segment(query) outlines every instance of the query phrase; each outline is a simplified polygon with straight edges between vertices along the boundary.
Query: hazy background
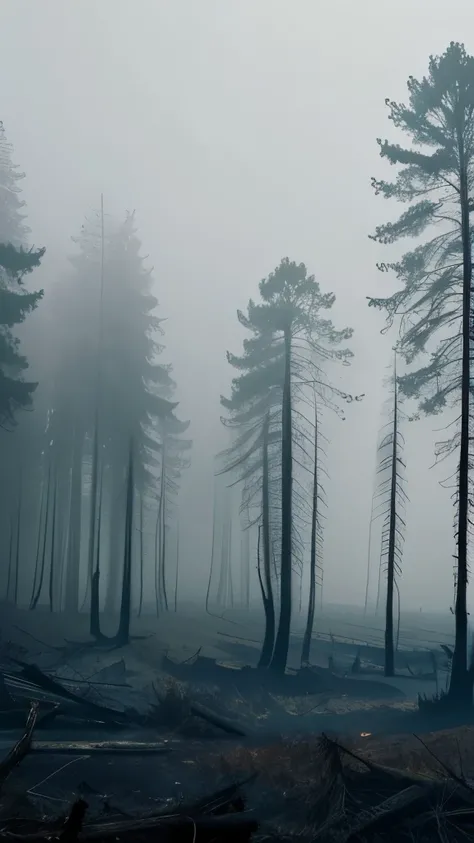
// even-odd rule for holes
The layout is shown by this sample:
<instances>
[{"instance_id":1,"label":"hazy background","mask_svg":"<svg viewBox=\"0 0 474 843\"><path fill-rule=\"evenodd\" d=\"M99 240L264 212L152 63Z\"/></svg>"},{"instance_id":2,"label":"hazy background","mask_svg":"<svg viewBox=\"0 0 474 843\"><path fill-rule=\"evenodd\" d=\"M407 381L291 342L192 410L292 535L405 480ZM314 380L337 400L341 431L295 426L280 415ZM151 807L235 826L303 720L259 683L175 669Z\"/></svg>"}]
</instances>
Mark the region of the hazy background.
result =
<instances>
[{"instance_id":1,"label":"hazy background","mask_svg":"<svg viewBox=\"0 0 474 843\"><path fill-rule=\"evenodd\" d=\"M184 476L181 498L182 555L188 594L204 591L209 561L213 479L212 457L223 442L218 395L228 391L232 372L225 359L226 348L238 353L242 336L235 314L257 290L257 282L285 257L306 263L324 287L338 295L332 315L337 326L354 326L354 366L337 374L341 388L367 394L363 404L349 406L345 423L326 415L331 482L327 485L329 512L325 543L325 598L332 601L363 601L376 436L380 421L382 380L395 336L380 337L384 317L367 308L366 295L390 293L390 280L376 271L375 262L397 253L371 243L367 233L399 209L372 195L369 176L384 173L375 138L393 136L383 99L405 99L406 77L425 73L429 54L442 52L451 40L464 41L469 52L474 50L474 8L471 0L400 0L396 3L372 0L103 0L0 0L0 116L26 178L23 184L33 242L48 247L40 277L46 289L71 250L70 235L77 233L85 213L98 205L101 190L110 213L136 209L139 232L154 272L161 313L167 316L165 358L173 363L181 404L180 417L192 419L192 467ZM437 485L450 468L429 471L440 418L410 424L406 430L410 507L401 593L404 607L448 608L452 599L452 508L449 493Z\"/></svg>"}]
</instances>

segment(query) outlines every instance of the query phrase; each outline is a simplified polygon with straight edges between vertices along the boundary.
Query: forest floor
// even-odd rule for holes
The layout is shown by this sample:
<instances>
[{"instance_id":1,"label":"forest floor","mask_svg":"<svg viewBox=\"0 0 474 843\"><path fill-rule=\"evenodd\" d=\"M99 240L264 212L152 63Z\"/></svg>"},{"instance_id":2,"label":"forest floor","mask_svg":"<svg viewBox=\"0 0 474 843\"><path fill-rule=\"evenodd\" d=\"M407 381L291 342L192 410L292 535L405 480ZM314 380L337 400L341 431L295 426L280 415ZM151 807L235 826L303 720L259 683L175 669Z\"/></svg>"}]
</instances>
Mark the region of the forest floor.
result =
<instances>
[{"instance_id":1,"label":"forest floor","mask_svg":"<svg viewBox=\"0 0 474 843\"><path fill-rule=\"evenodd\" d=\"M88 617L80 615L73 620L41 609L33 613L2 605L0 647L4 654L12 647L26 661L65 676L69 670L86 678L123 659L127 669L127 691L109 689L101 692L100 701L111 706L116 698L133 707L139 697L151 706L156 699L154 687L164 699L170 691L172 703L194 698L241 724L247 736L241 739L182 727L178 717L172 727L163 722L140 736L131 728L120 739L164 739L172 749L171 755L123 759L82 753L66 759L52 754L31 754L10 777L6 797L21 810L21 799L34 799L44 811L62 813L76 796L82 794L99 811L106 805L133 812L196 797L256 771L259 781L248 788L249 809L282 828L300 822L303 803L309 805L322 780L319 738L322 732L377 763L415 773L440 774L439 759L465 778L474 779L474 727L465 722L467 717L427 719L419 714L416 701L418 693L432 696L445 681L442 644L452 644L449 628L436 630L436 619L428 619L405 635L399 669L405 673L405 663L411 664L412 674L385 680L380 671L381 628L366 628L359 618L326 618L326 630L320 630L313 646L313 662L324 668L332 657L335 675L348 681L347 687L338 685L338 691L298 697L272 695L275 709L258 699L250 701L240 693L191 683L187 688L163 672L160 662L164 654L181 663L197 653L227 665L256 664L261 628L258 621L235 612L221 619L189 612L169 613L158 620L149 615L133 621L133 634L145 637L120 650L88 650L68 656L54 649L68 641L88 641ZM356 654L368 655L369 674L356 677L349 675ZM438 678L424 679L415 675L430 673L430 649L439 652ZM0 732L0 750L3 755L20 733L13 730ZM301 637L297 632L292 638L290 664L297 666ZM58 728L48 731L48 739L72 739ZM104 633L113 634L114 623L103 620ZM87 732L90 741L104 736Z\"/></svg>"}]
</instances>

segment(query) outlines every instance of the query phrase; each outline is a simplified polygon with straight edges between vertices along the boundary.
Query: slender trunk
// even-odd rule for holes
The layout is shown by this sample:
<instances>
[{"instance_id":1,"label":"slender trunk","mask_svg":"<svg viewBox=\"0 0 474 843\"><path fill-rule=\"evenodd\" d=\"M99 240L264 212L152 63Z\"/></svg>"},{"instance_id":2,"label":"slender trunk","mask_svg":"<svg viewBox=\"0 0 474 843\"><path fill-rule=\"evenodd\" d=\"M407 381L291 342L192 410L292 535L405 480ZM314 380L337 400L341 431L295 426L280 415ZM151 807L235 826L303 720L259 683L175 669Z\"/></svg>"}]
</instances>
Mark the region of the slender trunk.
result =
<instances>
[{"instance_id":1,"label":"slender trunk","mask_svg":"<svg viewBox=\"0 0 474 843\"><path fill-rule=\"evenodd\" d=\"M98 404L96 404L93 445L92 462L89 539L88 556L88 574L91 587L90 618L90 634L95 637L100 636L100 623L98 610L99 604L99 580L100 572L94 569L94 561L96 557L97 533L97 512L99 496L99 419Z\"/></svg>"},{"instance_id":2,"label":"slender trunk","mask_svg":"<svg viewBox=\"0 0 474 843\"><path fill-rule=\"evenodd\" d=\"M241 571L242 575L241 582L241 598L242 604L247 609L249 609L249 600L250 572L249 567L250 563L250 559L249 528L243 531L241 539Z\"/></svg>"},{"instance_id":3,"label":"slender trunk","mask_svg":"<svg viewBox=\"0 0 474 843\"><path fill-rule=\"evenodd\" d=\"M449 696L459 704L472 704L472 684L467 661L467 579L468 571L467 548L468 539L469 475L470 367L471 299L472 269L471 240L469 218L469 202L466 158L463 142L460 135L459 146L461 219L463 256L462 334L461 407L461 432L458 489L457 572L456 581L455 622L455 643L452 663Z\"/></svg>"},{"instance_id":4,"label":"slender trunk","mask_svg":"<svg viewBox=\"0 0 474 843\"><path fill-rule=\"evenodd\" d=\"M396 505L397 483L398 435L398 412L396 364L394 370L394 411L392 437L391 476L390 496L388 562L387 571L387 594L386 601L384 675L388 677L394 677L394 641L393 618L393 602L395 573L396 527L397 516Z\"/></svg>"},{"instance_id":5,"label":"slender trunk","mask_svg":"<svg viewBox=\"0 0 474 843\"><path fill-rule=\"evenodd\" d=\"M32 590L30 600L30 604L29 608L31 609L36 592L39 572L40 559L41 543L45 503L45 495L46 485L43 479L42 484L40 504L38 528L36 553L34 574Z\"/></svg>"},{"instance_id":6,"label":"slender trunk","mask_svg":"<svg viewBox=\"0 0 474 843\"><path fill-rule=\"evenodd\" d=\"M310 652L314 621L316 594L317 547L317 536L319 516L318 506L319 496L318 455L318 408L315 394L315 418L314 441L313 487L312 504L311 538L310 561L310 587L308 605L307 621L303 639L301 662L302 666L310 663Z\"/></svg>"},{"instance_id":7,"label":"slender trunk","mask_svg":"<svg viewBox=\"0 0 474 843\"><path fill-rule=\"evenodd\" d=\"M74 614L78 613L79 601L80 557L81 539L82 505L82 470L83 434L76 425L74 433L74 438L72 460L69 517L69 527L67 551L67 568L65 594L65 609L68 614Z\"/></svg>"},{"instance_id":8,"label":"slender trunk","mask_svg":"<svg viewBox=\"0 0 474 843\"><path fill-rule=\"evenodd\" d=\"M167 604L165 604L165 596L163 592L164 581L163 570L163 552L165 547L164 530L164 512L166 488L165 446L165 442L163 439L162 450L162 458L160 488L160 498L155 535L155 588L157 615L164 606L167 610Z\"/></svg>"},{"instance_id":9,"label":"slender trunk","mask_svg":"<svg viewBox=\"0 0 474 843\"><path fill-rule=\"evenodd\" d=\"M166 499L164 499L162 509L162 528L161 565L161 590L165 612L168 611L168 602L166 584L166 555L167 545L166 541L167 529L165 519L166 509L165 511Z\"/></svg>"},{"instance_id":10,"label":"slender trunk","mask_svg":"<svg viewBox=\"0 0 474 843\"><path fill-rule=\"evenodd\" d=\"M209 613L209 602L211 585L213 572L215 553L216 524L217 497L215 487L214 485L213 515L212 524L211 557L209 575L206 596L205 607L206 613Z\"/></svg>"},{"instance_id":11,"label":"slender trunk","mask_svg":"<svg viewBox=\"0 0 474 843\"><path fill-rule=\"evenodd\" d=\"M231 608L233 608L234 604L233 578L232 571L232 517L230 514L229 519L228 527L227 550L227 559L228 579L228 583L230 603Z\"/></svg>"},{"instance_id":12,"label":"slender trunk","mask_svg":"<svg viewBox=\"0 0 474 843\"><path fill-rule=\"evenodd\" d=\"M160 563L161 541L161 523L162 491L160 488L160 498L158 507L155 531L155 589L156 615L159 616L161 607L160 604Z\"/></svg>"},{"instance_id":13,"label":"slender trunk","mask_svg":"<svg viewBox=\"0 0 474 843\"><path fill-rule=\"evenodd\" d=\"M397 594L397 631L395 643L395 652L398 652L399 647L401 616L400 590L396 580L395 581L395 587Z\"/></svg>"},{"instance_id":14,"label":"slender trunk","mask_svg":"<svg viewBox=\"0 0 474 843\"><path fill-rule=\"evenodd\" d=\"M228 514L226 510L224 517L222 529L221 548L221 559L219 580L217 594L217 604L225 608L227 606L228 584L227 551L227 522Z\"/></svg>"},{"instance_id":15,"label":"slender trunk","mask_svg":"<svg viewBox=\"0 0 474 843\"><path fill-rule=\"evenodd\" d=\"M258 666L267 668L271 661L275 639L275 612L271 574L271 548L270 525L269 474L268 444L269 434L269 417L267 413L264 421L263 438L262 473L262 524L263 542L264 576L261 586L265 617L265 632L263 644Z\"/></svg>"},{"instance_id":16,"label":"slender trunk","mask_svg":"<svg viewBox=\"0 0 474 843\"><path fill-rule=\"evenodd\" d=\"M144 550L143 527L143 493L140 496L140 570L139 603L138 609L137 616L140 617L142 613L143 601L143 586Z\"/></svg>"},{"instance_id":17,"label":"slender trunk","mask_svg":"<svg viewBox=\"0 0 474 843\"><path fill-rule=\"evenodd\" d=\"M367 567L366 584L364 606L364 616L366 616L368 607L368 602L370 579L371 548L372 540L372 532L374 516L374 502L375 498L373 495L372 499L370 520L369 523L368 546L367 555Z\"/></svg>"},{"instance_id":18,"label":"slender trunk","mask_svg":"<svg viewBox=\"0 0 474 843\"><path fill-rule=\"evenodd\" d=\"M48 471L46 501L44 525L42 551L41 566L36 593L33 598L30 605L30 610L35 610L42 592L44 578L46 559L46 554L47 536L49 519L50 507L51 479L51 462Z\"/></svg>"},{"instance_id":19,"label":"slender trunk","mask_svg":"<svg viewBox=\"0 0 474 843\"><path fill-rule=\"evenodd\" d=\"M8 602L10 594L10 589L12 573L13 563L13 553L14 531L14 526L13 515L10 518L10 529L9 552L9 558L8 571L6 591L6 601Z\"/></svg>"},{"instance_id":20,"label":"slender trunk","mask_svg":"<svg viewBox=\"0 0 474 843\"><path fill-rule=\"evenodd\" d=\"M379 606L380 602L381 584L382 574L382 563L381 559L379 565L378 582L377 593L375 611L375 615L378 615Z\"/></svg>"},{"instance_id":21,"label":"slender trunk","mask_svg":"<svg viewBox=\"0 0 474 843\"><path fill-rule=\"evenodd\" d=\"M280 592L279 583L278 568L275 551L275 545L272 540L272 558L274 579L275 589L274 601L278 602L280 599Z\"/></svg>"},{"instance_id":22,"label":"slender trunk","mask_svg":"<svg viewBox=\"0 0 474 843\"><path fill-rule=\"evenodd\" d=\"M179 570L179 540L180 536L179 525L178 521L177 530L176 557L176 568L175 581L174 604L174 609L175 613L177 612L178 600L178 592Z\"/></svg>"},{"instance_id":23,"label":"slender trunk","mask_svg":"<svg viewBox=\"0 0 474 843\"><path fill-rule=\"evenodd\" d=\"M101 259L99 301L99 314L97 344L97 373L95 407L94 435L92 464L89 547L89 576L91 591L90 614L90 634L97 638L101 638L100 621L100 544L102 493L102 471L99 467L99 425L102 396L102 362L103 340L103 311L104 289L105 249L104 224L104 209L103 194L101 194L101 210L100 214L101 226Z\"/></svg>"},{"instance_id":24,"label":"slender trunk","mask_svg":"<svg viewBox=\"0 0 474 843\"><path fill-rule=\"evenodd\" d=\"M55 566L56 546L56 530L57 508L57 494L58 480L57 475L55 472L54 489L53 502L51 538L50 559L49 591L49 606L51 614L54 610L54 596L55 576L56 570Z\"/></svg>"},{"instance_id":25,"label":"slender trunk","mask_svg":"<svg viewBox=\"0 0 474 843\"><path fill-rule=\"evenodd\" d=\"M284 337L285 351L285 366L282 407L282 470L281 503L281 564L280 587L280 615L271 667L279 673L285 673L289 647L292 604L292 410L291 387L291 332L289 326L285 331Z\"/></svg>"},{"instance_id":26,"label":"slender trunk","mask_svg":"<svg viewBox=\"0 0 474 843\"><path fill-rule=\"evenodd\" d=\"M22 473L20 468L19 479L19 492L17 514L16 546L15 571L14 598L14 604L18 606L18 591L19 579L20 557L20 546L21 526L22 504Z\"/></svg>"},{"instance_id":27,"label":"slender trunk","mask_svg":"<svg viewBox=\"0 0 474 843\"><path fill-rule=\"evenodd\" d=\"M103 491L103 469L101 469L100 474L98 494L97 532L95 554L95 565L91 579L91 600L90 631L91 635L99 639L102 638L100 626L100 563L101 541L102 513Z\"/></svg>"},{"instance_id":28,"label":"slender trunk","mask_svg":"<svg viewBox=\"0 0 474 843\"><path fill-rule=\"evenodd\" d=\"M109 529L109 561L104 611L107 614L111 615L116 613L118 606L118 601L120 590L120 583L121 561L123 557L123 543L124 529L123 510L125 505L123 493L124 475L121 460L116 458L113 464L111 476L111 509Z\"/></svg>"},{"instance_id":29,"label":"slender trunk","mask_svg":"<svg viewBox=\"0 0 474 843\"><path fill-rule=\"evenodd\" d=\"M118 632L116 638L116 642L118 646L124 646L129 643L130 635L131 590L132 548L133 526L133 506L134 488L133 445L131 442L130 449L127 483L125 537L123 576L120 615Z\"/></svg>"}]
</instances>

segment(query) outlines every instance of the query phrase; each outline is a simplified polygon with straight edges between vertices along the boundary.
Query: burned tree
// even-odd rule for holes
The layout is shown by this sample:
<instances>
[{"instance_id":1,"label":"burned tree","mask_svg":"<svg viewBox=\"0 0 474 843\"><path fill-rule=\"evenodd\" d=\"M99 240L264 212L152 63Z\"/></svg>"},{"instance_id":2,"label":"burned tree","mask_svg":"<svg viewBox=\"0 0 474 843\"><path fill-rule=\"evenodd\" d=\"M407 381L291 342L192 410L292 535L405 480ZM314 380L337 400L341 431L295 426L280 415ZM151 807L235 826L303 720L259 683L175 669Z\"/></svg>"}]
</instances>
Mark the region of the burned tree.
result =
<instances>
[{"instance_id":1,"label":"burned tree","mask_svg":"<svg viewBox=\"0 0 474 843\"><path fill-rule=\"evenodd\" d=\"M250 491L249 502L260 507L263 484L264 443L264 418L269 415L268 441L271 446L270 473L275 476L274 503L277 514L274 533L280 536L280 611L270 667L277 672L284 673L288 656L292 603L292 577L297 555L295 551L302 540L296 527L297 509L305 507L304 497L295 490L295 447L303 447L299 437L300 403L308 384L321 388L321 361L333 358L345 361L352 355L348 350L334 350L336 346L353 334L351 330L336 331L330 320L321 318L320 311L332 308L335 298L333 294L323 294L313 275L309 275L304 264L296 264L285 257L275 271L259 283L260 303L249 302L247 314L238 313L239 322L254 335L244 341L244 354L240 357L228 354L228 361L242 373L233 380L231 398L220 400L230 415L224 422L238 431L236 443L230 449L231 460L227 470L240 470L239 481ZM261 524L263 505L256 521Z\"/></svg>"},{"instance_id":2,"label":"burned tree","mask_svg":"<svg viewBox=\"0 0 474 843\"><path fill-rule=\"evenodd\" d=\"M467 557L469 518L471 391L471 333L472 237L469 216L474 206L472 193L474 177L474 58L467 54L463 45L453 42L442 56L430 57L428 75L421 80L410 77L407 84L409 96L408 106L387 100L390 121L411 138L413 146L406 148L379 139L380 155L390 163L402 167L394 182L372 179L376 194L410 203L410 207L397 220L378 227L371 239L389 245L405 237L419 237L432 227L437 229L435 234L395 263L378 265L382 272L393 271L402 287L388 298L371 298L368 304L387 310L389 324L400 324L399 352L410 365L426 352L428 359L399 379L400 392L418 399L421 412L428 414L440 413L446 406L458 409L458 428L451 439L439 445L438 456L458 455L458 466L455 497L456 509L455 537L457 548L455 617L456 635L449 693L451 700L461 704L472 704L472 682L467 661L467 617L466 594L468 570Z\"/></svg>"},{"instance_id":3,"label":"burned tree","mask_svg":"<svg viewBox=\"0 0 474 843\"><path fill-rule=\"evenodd\" d=\"M394 592L398 588L397 579L400 575L403 555L404 535L406 525L404 517L408 498L404 488L405 482L404 474L406 466L403 458L404 438L399 426L403 417L399 404L398 388L395 353L392 375L390 379L391 393L389 401L389 421L384 425L377 451L378 459L377 477L378 481L376 497L379 501L374 512L375 518L382 518L380 567L386 570L387 584L385 622L385 657L384 668L385 676L392 677L395 671L395 653L393 620Z\"/></svg>"}]
</instances>

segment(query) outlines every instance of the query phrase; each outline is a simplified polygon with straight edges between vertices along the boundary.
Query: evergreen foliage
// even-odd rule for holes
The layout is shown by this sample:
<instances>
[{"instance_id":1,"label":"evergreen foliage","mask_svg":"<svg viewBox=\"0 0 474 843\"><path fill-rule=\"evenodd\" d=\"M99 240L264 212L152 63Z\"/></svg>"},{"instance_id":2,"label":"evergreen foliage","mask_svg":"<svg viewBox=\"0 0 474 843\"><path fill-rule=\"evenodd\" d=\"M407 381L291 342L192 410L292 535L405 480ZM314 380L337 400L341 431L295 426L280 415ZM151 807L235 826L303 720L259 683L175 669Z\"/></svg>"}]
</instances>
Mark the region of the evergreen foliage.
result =
<instances>
[{"instance_id":1,"label":"evergreen foliage","mask_svg":"<svg viewBox=\"0 0 474 843\"><path fill-rule=\"evenodd\" d=\"M301 511L295 486L294 468L299 459L293 453L293 446L303 449L307 422L299 406L304 400L308 384L331 405L333 392L322 370L324 362L333 359L347 363L353 353L337 347L352 336L352 329L336 330L330 320L322 318L321 312L331 308L336 300L333 294L323 294L314 276L308 274L306 267L284 258L274 272L259 283L259 303L249 302L247 314L238 313L239 322L253 335L244 340L244 354L240 357L228 354L228 362L241 373L233 379L231 397L220 401L229 414L224 423L237 431L237 439L224 455L227 460L226 471L238 471L237 478L244 488L244 507L257 506L255 521L261 520L263 510L258 514L264 480L265 443L268 450L269 488L277 475L268 510L277 512L276 520L268 531L262 523L264 536L279 530L280 546L280 612L271 665L276 671L283 672L286 666L292 605L292 573L295 562L295 549L300 540L296 514L300 510L301 518L305 520L304 502ZM264 557L269 565L270 552L264 548ZM269 581L265 572L267 598Z\"/></svg>"},{"instance_id":2,"label":"evergreen foliage","mask_svg":"<svg viewBox=\"0 0 474 843\"><path fill-rule=\"evenodd\" d=\"M472 690L467 663L467 612L466 605L469 490L471 400L472 388L470 353L472 325L472 237L470 223L474 176L474 58L467 54L463 45L453 42L441 56L430 58L427 76L420 80L410 77L407 84L409 97L407 105L386 100L390 120L410 138L413 145L406 147L379 140L380 155L391 164L402 167L394 181L372 180L376 194L411 204L397 221L378 226L372 239L388 245L406 237L418 238L426 233L427 239L394 263L378 265L382 272L392 271L401 287L389 297L369 299L369 304L387 310L389 325L396 321L400 326L399 352L413 368L399 378L400 389L406 396L418 399L420 411L427 414L438 413L446 407L455 407L458 412L458 428L449 440L440 444L438 454L444 456L455 452L460 455L455 494L457 559L456 572L456 640L450 690L451 697L464 702L472 700Z\"/></svg>"}]
</instances>

